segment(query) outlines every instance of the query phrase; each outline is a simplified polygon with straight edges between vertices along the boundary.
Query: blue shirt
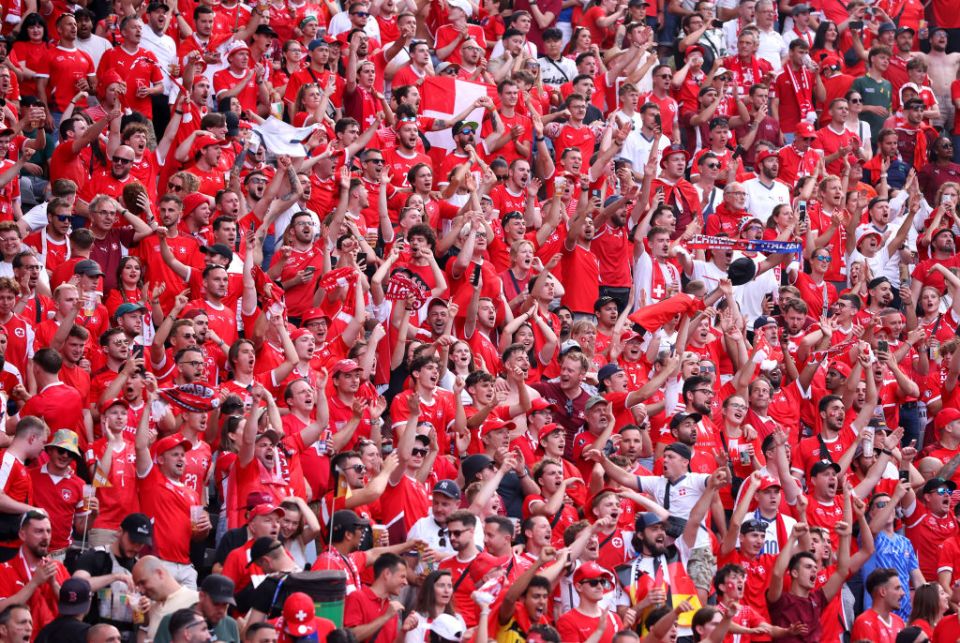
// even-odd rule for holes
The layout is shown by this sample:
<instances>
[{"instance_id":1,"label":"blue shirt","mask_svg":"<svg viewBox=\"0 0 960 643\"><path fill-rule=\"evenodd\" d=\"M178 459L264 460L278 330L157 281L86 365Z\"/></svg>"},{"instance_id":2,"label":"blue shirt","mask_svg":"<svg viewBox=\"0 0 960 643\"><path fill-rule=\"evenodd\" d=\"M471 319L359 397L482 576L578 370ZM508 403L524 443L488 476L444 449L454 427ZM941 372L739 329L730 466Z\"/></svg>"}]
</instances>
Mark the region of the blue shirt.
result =
<instances>
[{"instance_id":1,"label":"blue shirt","mask_svg":"<svg viewBox=\"0 0 960 643\"><path fill-rule=\"evenodd\" d=\"M905 591L899 609L894 612L906 621L909 617L911 609L910 582L910 576L913 570L918 569L919 565L916 552L911 542L905 537L895 533L891 535L881 531L874 536L876 552L867 561L862 570L863 578L867 577L874 570L880 568L891 568L895 569ZM864 599L864 609L869 609L872 604L871 596L865 592Z\"/></svg>"}]
</instances>

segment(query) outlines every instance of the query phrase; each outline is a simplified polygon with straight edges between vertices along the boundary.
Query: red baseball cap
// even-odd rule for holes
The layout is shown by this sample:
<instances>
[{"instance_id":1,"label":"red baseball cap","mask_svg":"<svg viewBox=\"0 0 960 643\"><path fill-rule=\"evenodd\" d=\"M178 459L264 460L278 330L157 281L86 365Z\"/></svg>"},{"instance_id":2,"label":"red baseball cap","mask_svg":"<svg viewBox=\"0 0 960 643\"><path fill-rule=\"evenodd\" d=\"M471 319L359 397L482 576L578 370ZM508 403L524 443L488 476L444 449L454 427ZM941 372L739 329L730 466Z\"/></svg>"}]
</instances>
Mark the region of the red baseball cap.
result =
<instances>
[{"instance_id":1,"label":"red baseball cap","mask_svg":"<svg viewBox=\"0 0 960 643\"><path fill-rule=\"evenodd\" d=\"M325 312L322 308L316 307L308 310L301 318L301 324L305 324L312 320L325 319L330 320L330 315Z\"/></svg>"},{"instance_id":2,"label":"red baseball cap","mask_svg":"<svg viewBox=\"0 0 960 643\"><path fill-rule=\"evenodd\" d=\"M816 130L812 124L806 121L802 121L795 127L795 134L797 137L808 138L815 138L816 134Z\"/></svg>"},{"instance_id":3,"label":"red baseball cap","mask_svg":"<svg viewBox=\"0 0 960 643\"><path fill-rule=\"evenodd\" d=\"M271 503L261 503L251 508L248 512L248 519L251 519L255 517L273 514L277 514L278 516L283 517L285 513L284 509Z\"/></svg>"},{"instance_id":4,"label":"red baseball cap","mask_svg":"<svg viewBox=\"0 0 960 643\"><path fill-rule=\"evenodd\" d=\"M951 423L960 419L960 409L954 408L945 408L936 414L935 419L935 429L939 431Z\"/></svg>"},{"instance_id":5,"label":"red baseball cap","mask_svg":"<svg viewBox=\"0 0 960 643\"><path fill-rule=\"evenodd\" d=\"M756 157L755 163L758 165L768 158L779 158L776 152L767 148L765 148L758 153Z\"/></svg>"},{"instance_id":6,"label":"red baseball cap","mask_svg":"<svg viewBox=\"0 0 960 643\"><path fill-rule=\"evenodd\" d=\"M179 446L183 446L185 450L190 450L193 444L178 433L160 439L154 443L152 448L154 456L159 456Z\"/></svg>"},{"instance_id":7,"label":"red baseball cap","mask_svg":"<svg viewBox=\"0 0 960 643\"><path fill-rule=\"evenodd\" d=\"M588 580L597 579L605 579L612 583L613 579L612 573L593 561L589 561L580 565L574 573L573 580L575 584Z\"/></svg>"},{"instance_id":8,"label":"red baseball cap","mask_svg":"<svg viewBox=\"0 0 960 643\"><path fill-rule=\"evenodd\" d=\"M356 371L361 369L360 365L353 359L342 359L336 363L333 369L332 375L334 375Z\"/></svg>"},{"instance_id":9,"label":"red baseball cap","mask_svg":"<svg viewBox=\"0 0 960 643\"><path fill-rule=\"evenodd\" d=\"M284 632L298 638L315 634L318 628L318 620L315 614L315 605L310 596L302 592L296 592L288 596L284 604L282 612L284 624Z\"/></svg>"},{"instance_id":10,"label":"red baseball cap","mask_svg":"<svg viewBox=\"0 0 960 643\"><path fill-rule=\"evenodd\" d=\"M762 491L761 492L773 487L781 488L781 483L777 479L767 476L766 476L761 479L760 487L759 485L758 491Z\"/></svg>"},{"instance_id":11,"label":"red baseball cap","mask_svg":"<svg viewBox=\"0 0 960 643\"><path fill-rule=\"evenodd\" d=\"M847 364L843 362L836 361L829 363L828 370L833 370L835 371L845 378L848 378L851 374L851 367Z\"/></svg>"},{"instance_id":12,"label":"red baseball cap","mask_svg":"<svg viewBox=\"0 0 960 643\"><path fill-rule=\"evenodd\" d=\"M118 397L108 400L101 404L99 408L101 413L105 413L108 409L115 405L121 405L129 409L130 405L125 399Z\"/></svg>"},{"instance_id":13,"label":"red baseball cap","mask_svg":"<svg viewBox=\"0 0 960 643\"><path fill-rule=\"evenodd\" d=\"M549 409L550 405L544 398L540 397L532 400L530 409L526 413L527 416L532 415L533 413Z\"/></svg>"},{"instance_id":14,"label":"red baseball cap","mask_svg":"<svg viewBox=\"0 0 960 643\"><path fill-rule=\"evenodd\" d=\"M479 437L481 438L494 431L505 429L510 430L516 429L516 424L511 421L507 422L496 418L488 419L481 427L479 431Z\"/></svg>"}]
</instances>

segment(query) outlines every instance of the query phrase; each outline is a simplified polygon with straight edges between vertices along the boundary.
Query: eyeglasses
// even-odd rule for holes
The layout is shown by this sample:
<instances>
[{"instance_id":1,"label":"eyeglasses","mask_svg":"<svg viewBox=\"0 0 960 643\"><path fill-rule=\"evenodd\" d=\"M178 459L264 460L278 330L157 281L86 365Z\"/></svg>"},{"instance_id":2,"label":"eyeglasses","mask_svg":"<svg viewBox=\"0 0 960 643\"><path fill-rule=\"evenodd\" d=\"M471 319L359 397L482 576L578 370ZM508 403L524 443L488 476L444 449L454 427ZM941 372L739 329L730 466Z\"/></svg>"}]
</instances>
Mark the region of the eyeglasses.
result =
<instances>
[{"instance_id":1,"label":"eyeglasses","mask_svg":"<svg viewBox=\"0 0 960 643\"><path fill-rule=\"evenodd\" d=\"M119 213L117 211L105 210L96 210L95 213L100 215L107 216L115 216Z\"/></svg>"},{"instance_id":2,"label":"eyeglasses","mask_svg":"<svg viewBox=\"0 0 960 643\"><path fill-rule=\"evenodd\" d=\"M424 457L428 454L428 449L424 448L415 448L411 450L411 455L415 457Z\"/></svg>"},{"instance_id":3,"label":"eyeglasses","mask_svg":"<svg viewBox=\"0 0 960 643\"><path fill-rule=\"evenodd\" d=\"M454 538L459 538L463 533L467 533L470 529L453 530L455 529L447 529L448 533Z\"/></svg>"},{"instance_id":4,"label":"eyeglasses","mask_svg":"<svg viewBox=\"0 0 960 643\"><path fill-rule=\"evenodd\" d=\"M370 14L367 12L353 12L349 15L355 16L362 17L368 17Z\"/></svg>"},{"instance_id":5,"label":"eyeglasses","mask_svg":"<svg viewBox=\"0 0 960 643\"><path fill-rule=\"evenodd\" d=\"M708 169L719 169L721 164L717 163L708 163L703 165L705 166L704 167Z\"/></svg>"},{"instance_id":6,"label":"eyeglasses","mask_svg":"<svg viewBox=\"0 0 960 643\"><path fill-rule=\"evenodd\" d=\"M744 191L731 191L727 193L727 194L735 196L746 196L748 192Z\"/></svg>"},{"instance_id":7,"label":"eyeglasses","mask_svg":"<svg viewBox=\"0 0 960 643\"><path fill-rule=\"evenodd\" d=\"M173 183L169 184L168 185L168 189L172 191L179 192L184 190L184 186L183 185L171 184Z\"/></svg>"},{"instance_id":8,"label":"eyeglasses","mask_svg":"<svg viewBox=\"0 0 960 643\"><path fill-rule=\"evenodd\" d=\"M889 505L889 501L879 501L874 504L874 508L877 509L882 509Z\"/></svg>"},{"instance_id":9,"label":"eyeglasses","mask_svg":"<svg viewBox=\"0 0 960 643\"><path fill-rule=\"evenodd\" d=\"M130 342L127 340L117 340L113 342L110 343L114 346L125 346L129 345Z\"/></svg>"},{"instance_id":10,"label":"eyeglasses","mask_svg":"<svg viewBox=\"0 0 960 643\"><path fill-rule=\"evenodd\" d=\"M745 410L748 408L746 405L738 403L732 403L728 405L728 408L739 410Z\"/></svg>"},{"instance_id":11,"label":"eyeglasses","mask_svg":"<svg viewBox=\"0 0 960 643\"><path fill-rule=\"evenodd\" d=\"M377 158L379 159L367 159L363 162L368 163L373 163L377 165L383 165L385 161L381 158Z\"/></svg>"},{"instance_id":12,"label":"eyeglasses","mask_svg":"<svg viewBox=\"0 0 960 643\"><path fill-rule=\"evenodd\" d=\"M656 78L667 79L671 79L674 77L670 74L661 74L656 76L658 77Z\"/></svg>"},{"instance_id":13,"label":"eyeglasses","mask_svg":"<svg viewBox=\"0 0 960 643\"><path fill-rule=\"evenodd\" d=\"M715 391L711 389L694 389L693 392L696 393L702 393L702 394L711 396L715 395Z\"/></svg>"},{"instance_id":14,"label":"eyeglasses","mask_svg":"<svg viewBox=\"0 0 960 643\"><path fill-rule=\"evenodd\" d=\"M438 543L439 547L446 547L446 536L445 538L446 528L440 527L438 531Z\"/></svg>"},{"instance_id":15,"label":"eyeglasses","mask_svg":"<svg viewBox=\"0 0 960 643\"><path fill-rule=\"evenodd\" d=\"M852 104L860 104L863 102L861 98L850 98L852 99L848 99L848 102Z\"/></svg>"},{"instance_id":16,"label":"eyeglasses","mask_svg":"<svg viewBox=\"0 0 960 643\"><path fill-rule=\"evenodd\" d=\"M357 464L350 467L349 468L356 472L358 474L363 474L367 471L365 465L361 464Z\"/></svg>"},{"instance_id":17,"label":"eyeglasses","mask_svg":"<svg viewBox=\"0 0 960 643\"><path fill-rule=\"evenodd\" d=\"M580 584L585 584L592 587L596 587L600 586L605 587L608 582L604 579L589 579L584 581Z\"/></svg>"},{"instance_id":18,"label":"eyeglasses","mask_svg":"<svg viewBox=\"0 0 960 643\"><path fill-rule=\"evenodd\" d=\"M205 364L201 361L197 360L191 360L189 361L182 361L178 363L181 365L188 365L194 368L200 368Z\"/></svg>"},{"instance_id":19,"label":"eyeglasses","mask_svg":"<svg viewBox=\"0 0 960 643\"><path fill-rule=\"evenodd\" d=\"M130 159L121 157L113 156L111 159L114 164L120 164L133 163L134 159Z\"/></svg>"}]
</instances>

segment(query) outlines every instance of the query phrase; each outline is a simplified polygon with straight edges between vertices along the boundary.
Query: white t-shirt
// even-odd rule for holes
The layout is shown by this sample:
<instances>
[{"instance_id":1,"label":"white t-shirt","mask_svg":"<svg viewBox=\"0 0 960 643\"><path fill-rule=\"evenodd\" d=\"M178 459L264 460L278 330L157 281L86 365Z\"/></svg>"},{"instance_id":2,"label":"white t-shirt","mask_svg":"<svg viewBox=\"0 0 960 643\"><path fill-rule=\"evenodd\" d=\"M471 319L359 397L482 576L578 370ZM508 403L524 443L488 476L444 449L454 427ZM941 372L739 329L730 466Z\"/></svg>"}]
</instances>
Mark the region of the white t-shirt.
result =
<instances>
[{"instance_id":1,"label":"white t-shirt","mask_svg":"<svg viewBox=\"0 0 960 643\"><path fill-rule=\"evenodd\" d=\"M747 196L745 209L765 223L769 218L777 205L790 203L790 190L787 185L779 181L774 180L772 186L768 187L763 184L758 177L748 180L743 183Z\"/></svg>"},{"instance_id":2,"label":"white t-shirt","mask_svg":"<svg viewBox=\"0 0 960 643\"><path fill-rule=\"evenodd\" d=\"M706 474L688 473L677 482L670 486L670 514L685 519L689 518L690 513L696 503L706 489L706 483L710 476ZM663 507L668 482L665 476L637 476L640 492L650 494ZM710 538L701 524L694 548L710 546Z\"/></svg>"}]
</instances>

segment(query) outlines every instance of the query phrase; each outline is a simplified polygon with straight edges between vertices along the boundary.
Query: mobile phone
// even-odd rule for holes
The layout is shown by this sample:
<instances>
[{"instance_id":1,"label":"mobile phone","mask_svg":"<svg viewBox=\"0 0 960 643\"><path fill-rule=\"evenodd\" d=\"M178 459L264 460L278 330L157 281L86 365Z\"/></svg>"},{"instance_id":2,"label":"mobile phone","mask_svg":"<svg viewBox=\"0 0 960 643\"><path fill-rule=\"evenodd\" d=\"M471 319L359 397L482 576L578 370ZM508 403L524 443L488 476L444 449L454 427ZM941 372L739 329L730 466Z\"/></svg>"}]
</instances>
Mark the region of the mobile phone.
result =
<instances>
[{"instance_id":1,"label":"mobile phone","mask_svg":"<svg viewBox=\"0 0 960 643\"><path fill-rule=\"evenodd\" d=\"M660 114L659 113L654 115L655 125L656 123L657 128L663 129L662 128L662 119Z\"/></svg>"},{"instance_id":2,"label":"mobile phone","mask_svg":"<svg viewBox=\"0 0 960 643\"><path fill-rule=\"evenodd\" d=\"M724 24L722 20L716 19L712 19L711 23L714 28L723 28Z\"/></svg>"},{"instance_id":3,"label":"mobile phone","mask_svg":"<svg viewBox=\"0 0 960 643\"><path fill-rule=\"evenodd\" d=\"M889 352L889 344L887 340L878 340L877 345L877 352Z\"/></svg>"},{"instance_id":4,"label":"mobile phone","mask_svg":"<svg viewBox=\"0 0 960 643\"><path fill-rule=\"evenodd\" d=\"M473 273L470 279L470 283L476 288L479 284L480 280L481 268L480 264L474 264Z\"/></svg>"},{"instance_id":5,"label":"mobile phone","mask_svg":"<svg viewBox=\"0 0 960 643\"><path fill-rule=\"evenodd\" d=\"M947 205L951 203L952 201L952 197L948 194L943 194L941 198L941 205Z\"/></svg>"},{"instance_id":6,"label":"mobile phone","mask_svg":"<svg viewBox=\"0 0 960 643\"><path fill-rule=\"evenodd\" d=\"M898 473L899 480L902 482L907 483L909 482L909 471L907 470L900 470Z\"/></svg>"},{"instance_id":7,"label":"mobile phone","mask_svg":"<svg viewBox=\"0 0 960 643\"><path fill-rule=\"evenodd\" d=\"M737 145L731 157L732 160L736 160L740 158L745 152L744 148L740 145Z\"/></svg>"},{"instance_id":8,"label":"mobile phone","mask_svg":"<svg viewBox=\"0 0 960 643\"><path fill-rule=\"evenodd\" d=\"M366 253L362 252L358 254L357 261L358 268L362 270L366 269L367 262L367 258Z\"/></svg>"},{"instance_id":9,"label":"mobile phone","mask_svg":"<svg viewBox=\"0 0 960 643\"><path fill-rule=\"evenodd\" d=\"M855 21L851 21L848 23L851 30L862 30L864 24L862 20L857 20Z\"/></svg>"},{"instance_id":10,"label":"mobile phone","mask_svg":"<svg viewBox=\"0 0 960 643\"><path fill-rule=\"evenodd\" d=\"M798 201L798 220L803 223L807 217L807 201Z\"/></svg>"},{"instance_id":11,"label":"mobile phone","mask_svg":"<svg viewBox=\"0 0 960 643\"><path fill-rule=\"evenodd\" d=\"M601 190L599 189L595 189L591 190L591 198L594 199L600 199L601 197Z\"/></svg>"}]
</instances>

